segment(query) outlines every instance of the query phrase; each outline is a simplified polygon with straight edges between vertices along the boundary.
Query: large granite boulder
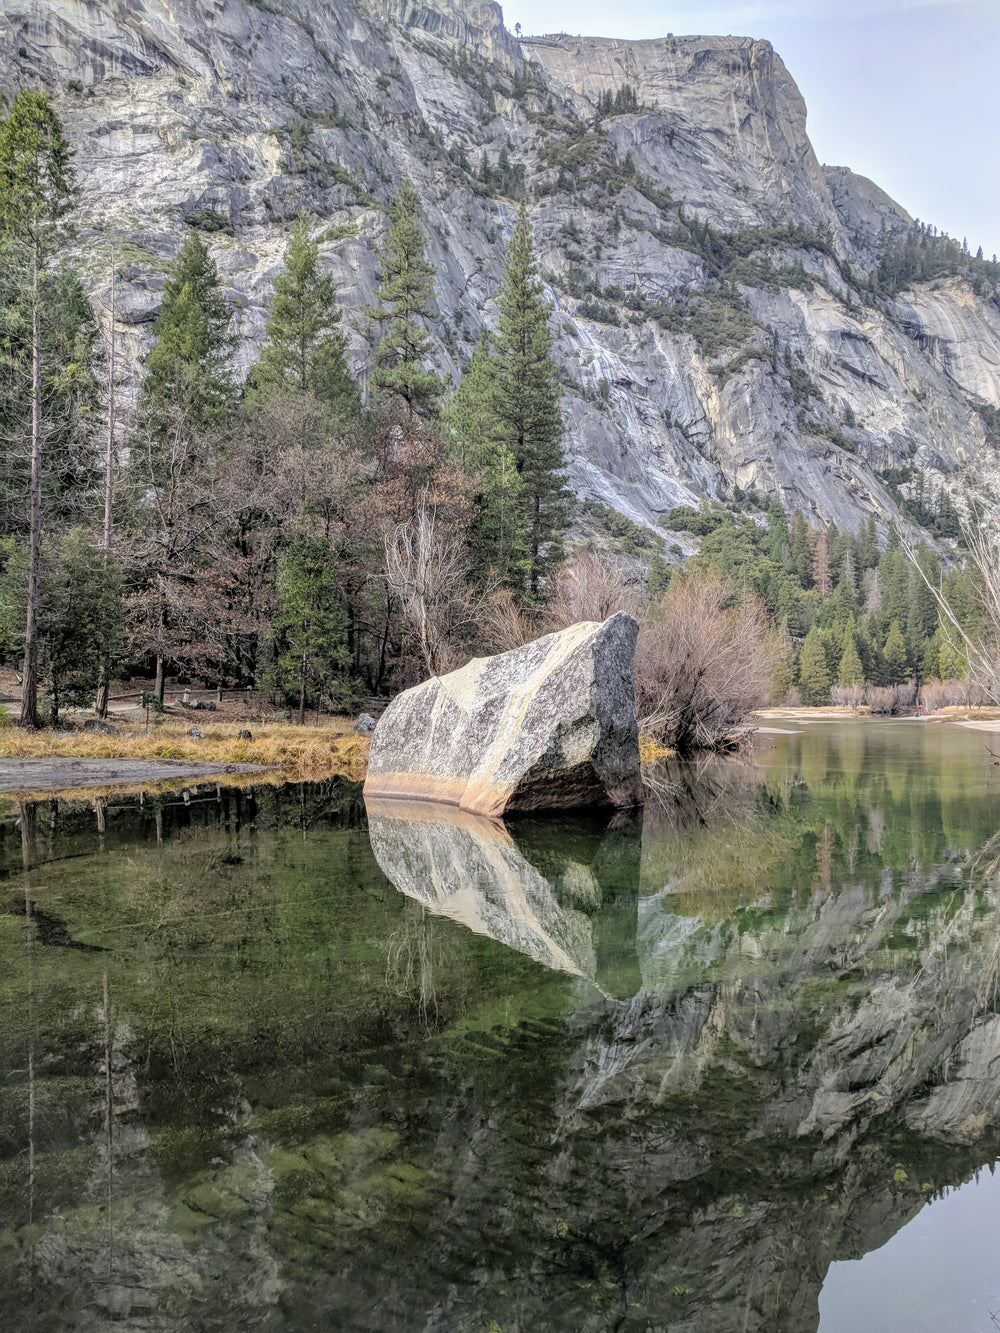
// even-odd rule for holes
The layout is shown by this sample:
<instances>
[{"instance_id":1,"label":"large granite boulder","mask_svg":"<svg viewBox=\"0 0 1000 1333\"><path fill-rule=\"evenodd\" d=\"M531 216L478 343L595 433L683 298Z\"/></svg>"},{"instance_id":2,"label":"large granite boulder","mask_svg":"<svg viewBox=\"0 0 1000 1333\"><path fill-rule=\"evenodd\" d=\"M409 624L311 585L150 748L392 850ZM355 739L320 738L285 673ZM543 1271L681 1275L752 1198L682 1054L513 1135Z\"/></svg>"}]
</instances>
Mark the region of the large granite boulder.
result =
<instances>
[{"instance_id":1,"label":"large granite boulder","mask_svg":"<svg viewBox=\"0 0 1000 1333\"><path fill-rule=\"evenodd\" d=\"M469 812L495 817L511 812L595 806L629 807L642 802L633 665L638 625L633 618L621 612L601 624L585 621L501 655L473 660L458 671L429 680L397 697L382 715L373 738L364 795L447 802Z\"/></svg>"}]
</instances>

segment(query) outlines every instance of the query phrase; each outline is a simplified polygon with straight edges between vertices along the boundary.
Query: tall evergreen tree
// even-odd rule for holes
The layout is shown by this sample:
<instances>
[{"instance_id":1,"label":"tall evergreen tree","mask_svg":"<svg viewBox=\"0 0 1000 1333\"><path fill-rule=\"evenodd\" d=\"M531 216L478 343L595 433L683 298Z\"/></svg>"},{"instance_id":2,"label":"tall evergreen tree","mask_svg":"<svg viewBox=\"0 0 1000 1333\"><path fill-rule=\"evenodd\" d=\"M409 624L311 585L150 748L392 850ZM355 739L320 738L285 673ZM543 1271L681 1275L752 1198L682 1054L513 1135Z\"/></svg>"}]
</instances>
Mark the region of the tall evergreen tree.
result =
<instances>
[{"instance_id":1,"label":"tall evergreen tree","mask_svg":"<svg viewBox=\"0 0 1000 1333\"><path fill-rule=\"evenodd\" d=\"M791 543L789 557L789 568L798 578L803 590L812 587L812 568L813 564L812 545L812 533L801 512L796 510L793 515L791 527Z\"/></svg>"},{"instance_id":2,"label":"tall evergreen tree","mask_svg":"<svg viewBox=\"0 0 1000 1333\"><path fill-rule=\"evenodd\" d=\"M417 196L409 182L404 181L389 207L390 223L381 260L382 280L376 294L378 304L370 313L374 323L385 326L373 355L374 366L370 384L377 395L402 398L410 415L430 415L436 411L443 388L440 377L424 367L432 344L424 325L432 315L434 266L425 258L426 237L421 224Z\"/></svg>"},{"instance_id":3,"label":"tall evergreen tree","mask_svg":"<svg viewBox=\"0 0 1000 1333\"><path fill-rule=\"evenodd\" d=\"M527 548L521 478L514 457L503 437L495 407L497 360L491 355L488 336L484 332L458 387L447 406L444 420L452 440L453 453L465 472L477 480L479 488L476 495L478 515L471 541L475 573L481 578L491 575L513 590L523 587L526 575Z\"/></svg>"},{"instance_id":4,"label":"tall evergreen tree","mask_svg":"<svg viewBox=\"0 0 1000 1333\"><path fill-rule=\"evenodd\" d=\"M308 698L319 692L330 693L346 701L350 694L347 675L350 658L347 643L347 617L336 580L332 551L325 541L299 533L280 562L277 580L277 609L273 620L277 650L271 674L272 683L298 697L298 722L303 725Z\"/></svg>"},{"instance_id":5,"label":"tall evergreen tree","mask_svg":"<svg viewBox=\"0 0 1000 1333\"><path fill-rule=\"evenodd\" d=\"M533 250L533 240L526 205L522 203L509 247L503 285L499 298L500 320L495 345L496 363L494 406L499 423L500 435L513 457L521 481L522 500L529 553L528 592L536 599L547 570L563 555L558 542L568 520L570 497L560 472L565 465L561 445L563 433L559 390L548 322L549 313Z\"/></svg>"},{"instance_id":6,"label":"tall evergreen tree","mask_svg":"<svg viewBox=\"0 0 1000 1333\"><path fill-rule=\"evenodd\" d=\"M318 273L318 244L310 239L308 223L299 218L286 247L283 268L276 281L274 296L265 328L267 341L248 379L253 392L291 388L310 393L345 417L358 415L361 397L346 368L343 340L335 333L342 317L336 303L332 277Z\"/></svg>"},{"instance_id":7,"label":"tall evergreen tree","mask_svg":"<svg viewBox=\"0 0 1000 1333\"><path fill-rule=\"evenodd\" d=\"M830 679L822 636L818 627L814 625L810 630L801 649L799 673L799 686L803 703L810 706L820 706L830 703Z\"/></svg>"},{"instance_id":8,"label":"tall evergreen tree","mask_svg":"<svg viewBox=\"0 0 1000 1333\"><path fill-rule=\"evenodd\" d=\"M162 307L152 329L157 340L148 357L123 489L132 496L133 511L133 631L141 627L141 646L156 658L156 694L164 699L166 662L186 657L189 645L205 641L205 614L188 615L198 600L201 578L213 542L211 514L206 495L214 459L205 442L224 421L232 402L233 387L227 364L232 345L229 308L221 292L216 267L198 233L192 229L185 238L165 286Z\"/></svg>"},{"instance_id":9,"label":"tall evergreen tree","mask_svg":"<svg viewBox=\"0 0 1000 1333\"><path fill-rule=\"evenodd\" d=\"M858 566L862 570L873 568L878 564L879 552L877 528L875 517L872 513L862 525L859 531L857 540Z\"/></svg>"},{"instance_id":10,"label":"tall evergreen tree","mask_svg":"<svg viewBox=\"0 0 1000 1333\"><path fill-rule=\"evenodd\" d=\"M939 583L940 573L939 561L922 543L915 553L919 568L910 565L907 591L908 601L905 635L912 660L921 665L924 646L935 632L938 620L938 606L921 573L935 586Z\"/></svg>"},{"instance_id":11,"label":"tall evergreen tree","mask_svg":"<svg viewBox=\"0 0 1000 1333\"><path fill-rule=\"evenodd\" d=\"M888 683L893 684L900 684L908 679L910 672L909 660L906 643L898 620L893 620L883 649Z\"/></svg>"},{"instance_id":12,"label":"tall evergreen tree","mask_svg":"<svg viewBox=\"0 0 1000 1333\"><path fill-rule=\"evenodd\" d=\"M28 502L29 555L25 627L25 653L20 724L31 729L38 725L37 707L42 529L42 480L46 433L43 393L42 272L45 259L60 240L59 225L73 205L76 189L68 147L60 122L44 94L25 90L17 96L7 117L0 124L0 236L8 263L12 260L27 272L28 306L30 313L30 413L31 469Z\"/></svg>"},{"instance_id":13,"label":"tall evergreen tree","mask_svg":"<svg viewBox=\"0 0 1000 1333\"><path fill-rule=\"evenodd\" d=\"M48 694L51 702L51 725L56 726L60 708L66 705L85 707L91 702L105 661L115 659L122 648L124 620L121 575L117 562L92 545L82 530L73 530L61 541L56 559L49 555L44 572L41 626L47 665Z\"/></svg>"},{"instance_id":14,"label":"tall evergreen tree","mask_svg":"<svg viewBox=\"0 0 1000 1333\"><path fill-rule=\"evenodd\" d=\"M864 669L856 647L853 618L845 628L843 639L844 646L837 675L837 683L842 686L851 686L864 684Z\"/></svg>"},{"instance_id":15,"label":"tall evergreen tree","mask_svg":"<svg viewBox=\"0 0 1000 1333\"><path fill-rule=\"evenodd\" d=\"M138 413L143 426L162 439L189 439L199 431L220 422L229 406L233 389L226 362L233 346L229 331L231 313L220 289L217 269L197 231L189 230L164 288L162 306L152 329L156 342L148 357Z\"/></svg>"}]
</instances>

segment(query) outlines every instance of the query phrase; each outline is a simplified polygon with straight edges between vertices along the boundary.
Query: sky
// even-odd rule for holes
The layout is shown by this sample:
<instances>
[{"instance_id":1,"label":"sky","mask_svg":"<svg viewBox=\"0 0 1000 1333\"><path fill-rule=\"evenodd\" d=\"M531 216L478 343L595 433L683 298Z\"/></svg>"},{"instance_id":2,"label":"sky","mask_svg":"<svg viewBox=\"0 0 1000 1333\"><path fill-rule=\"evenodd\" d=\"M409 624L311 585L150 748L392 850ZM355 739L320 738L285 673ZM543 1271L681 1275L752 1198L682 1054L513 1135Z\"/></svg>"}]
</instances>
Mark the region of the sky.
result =
<instances>
[{"instance_id":1,"label":"sky","mask_svg":"<svg viewBox=\"0 0 1000 1333\"><path fill-rule=\"evenodd\" d=\"M1000 252L1000 28L1000 0L756 0L618 0L614 5L588 0L506 0L503 17L509 30L519 21L526 35L557 31L635 39L687 34L737 34L770 40L803 93L808 109L807 130L820 162L846 166L876 182L913 216L984 249L987 257Z\"/></svg>"}]
</instances>

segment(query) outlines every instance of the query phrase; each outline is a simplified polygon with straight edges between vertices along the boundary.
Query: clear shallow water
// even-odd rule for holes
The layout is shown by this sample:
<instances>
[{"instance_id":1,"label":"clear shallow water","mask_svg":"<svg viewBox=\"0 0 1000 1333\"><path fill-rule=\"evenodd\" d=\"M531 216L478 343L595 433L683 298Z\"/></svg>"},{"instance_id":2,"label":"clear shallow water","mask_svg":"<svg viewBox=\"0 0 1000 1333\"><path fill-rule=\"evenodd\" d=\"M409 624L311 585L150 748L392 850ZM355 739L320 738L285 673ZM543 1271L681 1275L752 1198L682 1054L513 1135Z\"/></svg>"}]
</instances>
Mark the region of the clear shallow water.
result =
<instances>
[{"instance_id":1,"label":"clear shallow water","mask_svg":"<svg viewBox=\"0 0 1000 1333\"><path fill-rule=\"evenodd\" d=\"M3 1329L527 1330L701 1330L990 1329L1000 1298L994 1267L997 1195L988 1168L1000 1154L999 776L980 733L902 722L816 726L761 738L752 763L719 761L661 774L661 796L640 819L525 822L506 829L410 808L366 811L350 784L231 793L211 788L95 809L48 802L0 818L0 1314Z\"/></svg>"}]
</instances>

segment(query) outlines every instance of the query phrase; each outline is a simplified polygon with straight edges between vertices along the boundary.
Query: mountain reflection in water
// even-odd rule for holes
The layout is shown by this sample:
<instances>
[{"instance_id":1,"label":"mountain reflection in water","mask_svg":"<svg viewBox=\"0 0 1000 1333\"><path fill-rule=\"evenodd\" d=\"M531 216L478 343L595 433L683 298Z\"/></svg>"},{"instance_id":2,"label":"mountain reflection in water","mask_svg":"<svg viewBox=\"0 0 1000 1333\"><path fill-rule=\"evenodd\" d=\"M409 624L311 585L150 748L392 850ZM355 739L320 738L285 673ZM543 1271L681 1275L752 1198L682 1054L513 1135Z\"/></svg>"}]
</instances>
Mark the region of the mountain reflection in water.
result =
<instances>
[{"instance_id":1,"label":"mountain reflection in water","mask_svg":"<svg viewBox=\"0 0 1000 1333\"><path fill-rule=\"evenodd\" d=\"M365 810L349 784L236 793L211 788L88 809L54 802L13 810L0 824L0 1072L0 1269L7 1328L481 1330L838 1330L852 1305L850 1264L819 1298L830 1264L880 1248L913 1217L933 1228L937 1198L997 1158L1000 1080L997 781L980 736L945 727L872 722L760 738L753 758L659 770L647 811L635 818L490 823L404 802ZM922 1270L958 1333L989 1326L989 1297L949 1306L950 1274L929 1245ZM879 1329L913 1329L912 1310L878 1307Z\"/></svg>"}]
</instances>

